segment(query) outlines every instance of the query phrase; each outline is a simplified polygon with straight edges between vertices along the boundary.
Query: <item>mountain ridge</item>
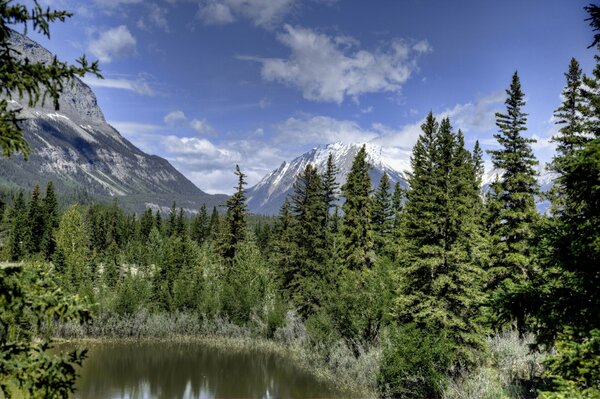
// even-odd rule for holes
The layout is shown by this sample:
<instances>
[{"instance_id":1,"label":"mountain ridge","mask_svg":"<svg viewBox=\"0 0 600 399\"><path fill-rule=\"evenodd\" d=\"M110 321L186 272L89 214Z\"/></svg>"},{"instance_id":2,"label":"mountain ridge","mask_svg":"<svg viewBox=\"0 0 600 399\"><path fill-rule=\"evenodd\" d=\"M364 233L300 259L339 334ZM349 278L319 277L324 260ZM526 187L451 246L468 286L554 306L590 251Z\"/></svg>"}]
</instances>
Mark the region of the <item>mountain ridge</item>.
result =
<instances>
[{"instance_id":1,"label":"mountain ridge","mask_svg":"<svg viewBox=\"0 0 600 399\"><path fill-rule=\"evenodd\" d=\"M88 85L77 78L66 84L59 101L59 110L55 110L50 101L35 107L29 107L26 99L10 99L11 107L20 108L19 116L25 120L19 123L24 135L32 150L27 161L20 156L14 156L10 159L0 159L0 184L30 189L37 184L42 185L51 180L60 192L81 190L101 200L117 198L123 207L130 211L141 212L148 206L162 209L176 201L178 205L191 210L197 209L203 204L214 206L222 204L226 199L227 195L210 195L201 190L162 157L145 153L132 144L107 122L97 102L96 96ZM11 47L20 53L22 59L28 58L32 62L50 63L54 56L47 50L29 38L13 31L10 38Z\"/></svg>"}]
</instances>

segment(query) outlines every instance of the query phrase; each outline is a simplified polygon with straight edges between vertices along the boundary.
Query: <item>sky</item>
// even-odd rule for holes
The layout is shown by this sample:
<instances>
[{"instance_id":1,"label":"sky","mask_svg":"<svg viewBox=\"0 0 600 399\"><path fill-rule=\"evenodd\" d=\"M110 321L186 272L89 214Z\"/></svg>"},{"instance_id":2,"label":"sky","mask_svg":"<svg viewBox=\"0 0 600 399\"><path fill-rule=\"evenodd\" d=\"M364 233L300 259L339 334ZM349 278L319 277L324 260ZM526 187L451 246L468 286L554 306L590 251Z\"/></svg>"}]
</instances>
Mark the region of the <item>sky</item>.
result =
<instances>
[{"instance_id":1,"label":"sky","mask_svg":"<svg viewBox=\"0 0 600 399\"><path fill-rule=\"evenodd\" d=\"M403 165L419 135L421 122L430 110L438 117L449 116L454 128L463 130L469 148L478 139L484 149L494 149L494 113L504 109L505 91L514 72L518 71L527 102L525 110L529 115L527 136L539 140L533 147L540 161L550 161L554 148L550 139L557 129L551 114L560 104L565 72L572 56L578 59L585 73L592 73L594 51L586 48L593 39L583 8L590 0L456 0L124 0L42 0L49 7L71 10L75 15L64 23L54 23L50 40L30 32L30 36L65 61L72 62L84 53L92 60L99 59L104 80L85 78L96 94L107 121L143 151L164 157L200 188L209 193L232 193L236 182L234 168L237 163L247 175L250 187L271 170L316 146L338 141L381 144L383 156L393 165Z\"/></svg>"}]
</instances>

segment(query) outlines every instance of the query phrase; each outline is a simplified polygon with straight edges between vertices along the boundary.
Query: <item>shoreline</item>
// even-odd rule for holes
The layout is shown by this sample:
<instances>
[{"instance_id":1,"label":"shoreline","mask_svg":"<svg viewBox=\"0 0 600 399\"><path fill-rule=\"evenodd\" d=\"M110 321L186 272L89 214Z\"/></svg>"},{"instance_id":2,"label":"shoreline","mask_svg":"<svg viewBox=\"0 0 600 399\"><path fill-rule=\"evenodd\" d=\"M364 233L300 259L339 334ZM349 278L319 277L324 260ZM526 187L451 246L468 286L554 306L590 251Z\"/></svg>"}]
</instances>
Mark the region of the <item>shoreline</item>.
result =
<instances>
[{"instance_id":1,"label":"shoreline","mask_svg":"<svg viewBox=\"0 0 600 399\"><path fill-rule=\"evenodd\" d=\"M52 337L53 346L69 344L76 345L90 346L108 344L197 344L206 346L213 349L224 350L235 352L249 352L258 351L280 357L292 362L294 366L314 377L314 378L354 397L377 398L377 393L359 386L346 383L342 381L330 370L318 364L318 357L315 353L304 348L297 344L286 344L269 339L252 337L233 337L202 335L176 335L168 337L125 337L121 338L109 337L84 337L70 338Z\"/></svg>"}]
</instances>

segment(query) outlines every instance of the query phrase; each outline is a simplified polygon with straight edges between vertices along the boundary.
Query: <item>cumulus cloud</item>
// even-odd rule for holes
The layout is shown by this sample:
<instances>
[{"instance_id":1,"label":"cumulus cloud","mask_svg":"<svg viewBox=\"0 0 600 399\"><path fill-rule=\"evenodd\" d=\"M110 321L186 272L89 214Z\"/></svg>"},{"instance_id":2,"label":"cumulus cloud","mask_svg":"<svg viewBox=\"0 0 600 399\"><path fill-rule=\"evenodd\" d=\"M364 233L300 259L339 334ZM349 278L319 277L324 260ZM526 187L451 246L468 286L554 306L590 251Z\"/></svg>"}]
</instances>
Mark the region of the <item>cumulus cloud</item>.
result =
<instances>
[{"instance_id":1,"label":"cumulus cloud","mask_svg":"<svg viewBox=\"0 0 600 399\"><path fill-rule=\"evenodd\" d=\"M200 119L193 119L190 124L190 127L200 134L209 134L213 132L214 130L206 120L207 119L198 120Z\"/></svg>"},{"instance_id":2,"label":"cumulus cloud","mask_svg":"<svg viewBox=\"0 0 600 399\"><path fill-rule=\"evenodd\" d=\"M125 25L121 25L119 26L102 32L98 38L90 42L88 47L90 52L96 56L101 62L110 63L114 57L123 57L131 55L136 51L136 39Z\"/></svg>"},{"instance_id":3,"label":"cumulus cloud","mask_svg":"<svg viewBox=\"0 0 600 399\"><path fill-rule=\"evenodd\" d=\"M347 96L356 99L362 94L380 92L394 92L399 90L417 68L417 59L421 55L432 50L426 41L413 43L402 39L394 39L387 47L371 51L359 49L357 40L345 36L333 37L305 28L285 25L283 32L278 35L279 41L291 50L288 58L263 58L244 56L239 56L240 59L256 61L262 64L261 74L264 80L279 82L302 91L304 98L315 101L342 103Z\"/></svg>"},{"instance_id":4,"label":"cumulus cloud","mask_svg":"<svg viewBox=\"0 0 600 399\"><path fill-rule=\"evenodd\" d=\"M218 25L231 23L241 18L249 19L257 26L265 28L271 28L293 9L298 0L203 0L200 2L197 16L207 25Z\"/></svg>"},{"instance_id":5,"label":"cumulus cloud","mask_svg":"<svg viewBox=\"0 0 600 399\"><path fill-rule=\"evenodd\" d=\"M149 96L153 96L156 94L154 90L147 82L142 79L133 80L127 79L111 79L107 78L103 79L99 79L95 77L86 76L82 80L88 85L93 87L108 88L132 91L138 94Z\"/></svg>"},{"instance_id":6,"label":"cumulus cloud","mask_svg":"<svg viewBox=\"0 0 600 399\"><path fill-rule=\"evenodd\" d=\"M359 142L366 142L378 137L378 133L370 130L361 128L356 122L348 120L340 120L326 116L304 116L302 117L292 117L281 123L275 126L277 133L276 142L281 143L293 143L301 145L308 144L326 144L340 141L352 143Z\"/></svg>"},{"instance_id":7,"label":"cumulus cloud","mask_svg":"<svg viewBox=\"0 0 600 399\"><path fill-rule=\"evenodd\" d=\"M169 26L167 18L167 8L161 7L155 3L150 3L148 6L148 13L140 18L137 23L138 28L146 30L150 30L153 26L161 29L166 32L169 32Z\"/></svg>"},{"instance_id":8,"label":"cumulus cloud","mask_svg":"<svg viewBox=\"0 0 600 399\"><path fill-rule=\"evenodd\" d=\"M177 110L178 111L173 111L167 114L163 119L165 123L169 126L175 126L180 125L186 121L187 119L183 111Z\"/></svg>"}]
</instances>

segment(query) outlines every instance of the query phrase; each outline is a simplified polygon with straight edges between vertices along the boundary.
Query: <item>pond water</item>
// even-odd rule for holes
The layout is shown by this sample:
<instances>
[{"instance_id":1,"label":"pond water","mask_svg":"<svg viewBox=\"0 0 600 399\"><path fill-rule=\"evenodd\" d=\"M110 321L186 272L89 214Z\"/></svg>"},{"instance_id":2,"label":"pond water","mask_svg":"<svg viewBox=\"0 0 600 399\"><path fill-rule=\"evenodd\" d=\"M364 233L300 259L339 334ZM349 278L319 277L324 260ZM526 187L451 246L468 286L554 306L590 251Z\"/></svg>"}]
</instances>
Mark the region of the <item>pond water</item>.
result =
<instances>
[{"instance_id":1,"label":"pond water","mask_svg":"<svg viewBox=\"0 0 600 399\"><path fill-rule=\"evenodd\" d=\"M147 399L154 398L265 398L335 398L348 397L348 393L339 392L305 372L298 369L294 364L278 355L257 350L236 351L209 347L200 343L175 343L155 342L84 344L88 349L88 355L79 374L75 397L100 399L107 398ZM73 345L61 346L60 350L72 350Z\"/></svg>"}]
</instances>

